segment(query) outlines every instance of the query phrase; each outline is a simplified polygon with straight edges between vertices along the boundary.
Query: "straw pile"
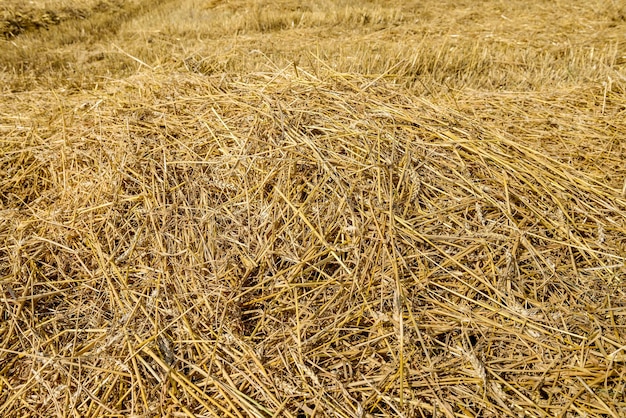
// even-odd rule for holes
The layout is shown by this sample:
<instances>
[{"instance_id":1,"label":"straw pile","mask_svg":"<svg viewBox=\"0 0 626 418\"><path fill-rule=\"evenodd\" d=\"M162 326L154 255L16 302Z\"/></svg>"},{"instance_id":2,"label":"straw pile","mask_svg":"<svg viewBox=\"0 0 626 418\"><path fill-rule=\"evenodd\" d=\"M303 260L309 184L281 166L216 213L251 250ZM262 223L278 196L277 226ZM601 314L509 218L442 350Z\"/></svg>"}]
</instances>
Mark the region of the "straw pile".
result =
<instances>
[{"instance_id":1,"label":"straw pile","mask_svg":"<svg viewBox=\"0 0 626 418\"><path fill-rule=\"evenodd\" d=\"M189 68L189 61L153 67L137 57L137 74L75 92L36 90L6 94L0 108L0 413L8 417L62 416L303 417L626 416L626 167L626 101L624 79L537 91L451 90L435 83L402 84L397 75L338 72L313 55L312 64L230 74Z\"/></svg>"},{"instance_id":2,"label":"straw pile","mask_svg":"<svg viewBox=\"0 0 626 418\"><path fill-rule=\"evenodd\" d=\"M179 74L132 78L88 101L57 105L46 127L15 127L2 162L2 372L3 414L52 416L70 408L82 416L164 414L255 416L314 414L341 416L436 414L553 416L569 411L623 416L626 306L623 289L626 198L621 190L595 173L585 173L556 156L568 145L544 143L541 151L530 146L528 141L566 125L564 120L536 121L521 140L490 122L468 117L468 108L514 106L510 99L496 94L471 103L458 98L460 110L435 105L422 97L396 93L386 82L333 73L316 76L300 70L231 80ZM524 97L520 114L564 107L576 100L576 91L568 97ZM602 135L623 135L624 123L613 116ZM576 129L581 132L600 128L580 115Z\"/></svg>"}]
</instances>

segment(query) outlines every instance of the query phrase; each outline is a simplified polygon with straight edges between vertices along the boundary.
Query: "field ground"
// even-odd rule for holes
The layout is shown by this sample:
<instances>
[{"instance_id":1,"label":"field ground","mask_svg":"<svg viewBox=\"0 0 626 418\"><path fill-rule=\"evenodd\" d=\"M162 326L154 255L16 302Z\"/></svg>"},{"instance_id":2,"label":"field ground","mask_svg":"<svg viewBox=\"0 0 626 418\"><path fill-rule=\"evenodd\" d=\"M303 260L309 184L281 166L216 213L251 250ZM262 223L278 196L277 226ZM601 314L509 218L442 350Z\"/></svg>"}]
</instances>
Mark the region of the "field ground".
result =
<instances>
[{"instance_id":1,"label":"field ground","mask_svg":"<svg viewBox=\"0 0 626 418\"><path fill-rule=\"evenodd\" d=\"M274 417L480 417L626 417L626 7L617 1L343 1L59 0L24 2L9 0L0 5L0 413L3 417Z\"/></svg>"}]
</instances>

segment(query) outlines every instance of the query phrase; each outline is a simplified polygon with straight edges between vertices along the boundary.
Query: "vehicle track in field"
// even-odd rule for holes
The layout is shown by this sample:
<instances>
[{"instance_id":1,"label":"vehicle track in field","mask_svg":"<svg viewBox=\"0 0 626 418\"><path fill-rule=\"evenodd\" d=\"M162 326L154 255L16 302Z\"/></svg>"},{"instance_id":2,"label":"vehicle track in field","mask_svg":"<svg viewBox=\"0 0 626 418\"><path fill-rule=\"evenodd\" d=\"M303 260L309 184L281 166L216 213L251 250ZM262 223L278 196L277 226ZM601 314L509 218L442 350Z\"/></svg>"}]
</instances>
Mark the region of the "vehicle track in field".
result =
<instances>
[{"instance_id":1,"label":"vehicle track in field","mask_svg":"<svg viewBox=\"0 0 626 418\"><path fill-rule=\"evenodd\" d=\"M5 18L11 14L11 10L4 10L4 20L0 21L0 71L12 75L12 79L3 76L7 83L4 87L11 91L29 90L42 82L51 85L72 79L88 81L95 76L123 74L130 64L119 57L107 56L106 46L115 43L120 32L125 25L150 13L156 13L173 0L140 0L133 2L114 1L99 2L89 9L84 8L72 11L67 9L46 11L42 9L27 16L16 9L14 16L21 16L9 22Z\"/></svg>"},{"instance_id":2,"label":"vehicle track in field","mask_svg":"<svg viewBox=\"0 0 626 418\"><path fill-rule=\"evenodd\" d=\"M0 37L14 41L27 35L36 37L49 38L47 32L56 27L59 33L64 33L69 37L76 36L74 32L78 31L85 37L96 34L100 35L116 33L124 23L155 9L172 0L159 0L155 1L143 0L132 1L114 0L109 0L83 4L79 3L73 8L61 5L56 6L23 5L19 3L5 5L0 11Z\"/></svg>"}]
</instances>

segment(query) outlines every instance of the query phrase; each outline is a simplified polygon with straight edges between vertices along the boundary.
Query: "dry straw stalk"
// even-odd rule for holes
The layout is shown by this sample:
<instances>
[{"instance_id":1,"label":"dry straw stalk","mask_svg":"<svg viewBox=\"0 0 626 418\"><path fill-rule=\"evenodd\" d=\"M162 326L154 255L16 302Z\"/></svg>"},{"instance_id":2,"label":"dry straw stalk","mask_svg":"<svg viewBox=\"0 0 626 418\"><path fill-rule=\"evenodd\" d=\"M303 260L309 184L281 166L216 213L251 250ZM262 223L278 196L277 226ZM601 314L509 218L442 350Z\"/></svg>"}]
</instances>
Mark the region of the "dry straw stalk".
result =
<instances>
[{"instance_id":1,"label":"dry straw stalk","mask_svg":"<svg viewBox=\"0 0 626 418\"><path fill-rule=\"evenodd\" d=\"M626 100L618 62L591 70L586 64L620 54L607 46L600 57L574 45L569 56L544 52L552 59L522 68L518 61L531 49L514 50L506 64L482 61L505 56L504 38L477 42L472 50L447 49L426 35L419 49L424 61L400 59L393 49L378 61L338 59L332 48L304 51L301 65L287 59L287 51L267 47L264 54L233 52L233 60L207 69L199 52L156 59L140 54L122 32L114 42L133 70L104 80L81 74L82 81L15 70L0 108L0 416L340 417L626 416L625 171ZM315 8L300 13L302 28L281 25L280 15L260 6L252 18L217 2L210 11L225 13L250 37L297 35L325 24ZM388 10L375 2L360 15L346 7L333 15L357 33L378 25L414 28L401 6ZM559 78L566 62L581 70L581 77ZM496 70L499 65L512 65L508 80ZM356 48L351 52L372 58L374 52ZM456 65L475 71L469 79ZM495 47L492 58L477 53ZM535 42L549 40L544 28ZM391 42L382 33L379 46Z\"/></svg>"}]
</instances>

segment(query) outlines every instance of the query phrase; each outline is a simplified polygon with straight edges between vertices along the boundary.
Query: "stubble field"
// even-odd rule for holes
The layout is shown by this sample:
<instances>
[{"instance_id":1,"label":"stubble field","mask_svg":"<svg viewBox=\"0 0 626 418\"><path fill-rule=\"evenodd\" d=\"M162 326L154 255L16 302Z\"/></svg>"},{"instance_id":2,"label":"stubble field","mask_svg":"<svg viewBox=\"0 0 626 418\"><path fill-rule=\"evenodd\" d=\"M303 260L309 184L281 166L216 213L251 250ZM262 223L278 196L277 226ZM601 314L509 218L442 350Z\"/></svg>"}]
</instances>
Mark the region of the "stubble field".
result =
<instances>
[{"instance_id":1,"label":"stubble field","mask_svg":"<svg viewBox=\"0 0 626 418\"><path fill-rule=\"evenodd\" d=\"M59 0L24 2L10 0L0 4L0 417L307 417L518 417L622 417L626 412L626 8L618 1L341 1Z\"/></svg>"}]
</instances>

